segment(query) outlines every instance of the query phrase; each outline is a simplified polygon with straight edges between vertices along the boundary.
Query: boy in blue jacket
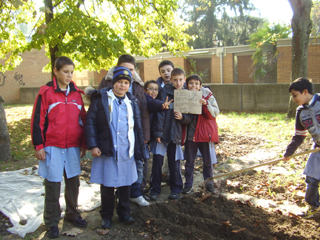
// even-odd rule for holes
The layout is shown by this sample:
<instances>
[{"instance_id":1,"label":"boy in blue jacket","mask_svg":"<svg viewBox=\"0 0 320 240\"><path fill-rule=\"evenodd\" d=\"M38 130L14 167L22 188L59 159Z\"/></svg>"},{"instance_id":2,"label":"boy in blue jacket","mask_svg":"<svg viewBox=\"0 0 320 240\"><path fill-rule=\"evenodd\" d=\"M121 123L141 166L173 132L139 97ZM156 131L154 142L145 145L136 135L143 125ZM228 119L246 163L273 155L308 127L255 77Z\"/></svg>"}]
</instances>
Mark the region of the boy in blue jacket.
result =
<instances>
[{"instance_id":1,"label":"boy in blue jacket","mask_svg":"<svg viewBox=\"0 0 320 240\"><path fill-rule=\"evenodd\" d=\"M85 126L85 132L88 149L91 149L91 153L94 158L92 165L90 182L101 184L101 207L100 214L102 218L102 229L110 228L114 209L114 188L117 187L119 202L116 209L120 221L126 224L134 222L134 220L130 215L130 185L138 179L135 159L145 159L145 147L142 130L140 113L136 98L128 92L132 79L130 70L124 67L116 67L113 73L112 88L105 88L95 91L91 96L91 103L88 110L87 119Z\"/></svg>"},{"instance_id":2,"label":"boy in blue jacket","mask_svg":"<svg viewBox=\"0 0 320 240\"><path fill-rule=\"evenodd\" d=\"M167 152L170 177L169 177L171 194L169 195L169 199L178 199L183 186L181 172L180 160L184 159L181 146L182 142L182 126L185 125L190 124L192 120L192 115L188 114L183 114L173 110L173 104L171 103L168 111L160 112L157 113L153 124L153 134L157 143L154 149L152 149L153 154L153 161L151 181L152 187L150 193L150 200L156 200L161 191L161 186L163 157ZM161 90L158 98L163 101L167 98L170 102L174 97L174 90L183 88L185 81L185 72L180 68L174 68L171 73L171 83L166 84Z\"/></svg>"}]
</instances>

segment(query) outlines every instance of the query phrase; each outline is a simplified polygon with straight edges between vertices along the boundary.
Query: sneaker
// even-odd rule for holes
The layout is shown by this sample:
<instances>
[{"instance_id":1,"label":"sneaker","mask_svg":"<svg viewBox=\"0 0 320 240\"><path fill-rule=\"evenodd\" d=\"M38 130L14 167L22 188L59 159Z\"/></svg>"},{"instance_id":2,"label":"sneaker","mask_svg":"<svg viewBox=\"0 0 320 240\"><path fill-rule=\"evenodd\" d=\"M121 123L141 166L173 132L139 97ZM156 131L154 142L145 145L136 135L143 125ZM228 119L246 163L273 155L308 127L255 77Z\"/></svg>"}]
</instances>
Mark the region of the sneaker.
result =
<instances>
[{"instance_id":1,"label":"sneaker","mask_svg":"<svg viewBox=\"0 0 320 240\"><path fill-rule=\"evenodd\" d=\"M211 193L215 193L215 189L214 189L213 185L207 185L206 188L207 191Z\"/></svg>"},{"instance_id":2,"label":"sneaker","mask_svg":"<svg viewBox=\"0 0 320 240\"><path fill-rule=\"evenodd\" d=\"M138 205L143 207L144 206L149 206L149 202L147 202L145 198L142 196L140 196L136 198L130 198L130 201L134 203L138 204Z\"/></svg>"},{"instance_id":3,"label":"sneaker","mask_svg":"<svg viewBox=\"0 0 320 240\"><path fill-rule=\"evenodd\" d=\"M179 199L179 193L173 192L171 192L170 196L169 194L169 199L175 200Z\"/></svg>"},{"instance_id":4,"label":"sneaker","mask_svg":"<svg viewBox=\"0 0 320 240\"><path fill-rule=\"evenodd\" d=\"M297 215L303 218L311 218L313 217L320 212L320 205L319 207L315 207L309 206L309 209L307 211Z\"/></svg>"},{"instance_id":5,"label":"sneaker","mask_svg":"<svg viewBox=\"0 0 320 240\"><path fill-rule=\"evenodd\" d=\"M47 233L47 237L50 238L58 238L60 234L59 235L59 230L57 226L53 226L53 227L48 228Z\"/></svg>"},{"instance_id":6,"label":"sneaker","mask_svg":"<svg viewBox=\"0 0 320 240\"><path fill-rule=\"evenodd\" d=\"M191 192L193 188L192 186L186 186L182 189L182 193L185 194L187 194Z\"/></svg>"}]
</instances>

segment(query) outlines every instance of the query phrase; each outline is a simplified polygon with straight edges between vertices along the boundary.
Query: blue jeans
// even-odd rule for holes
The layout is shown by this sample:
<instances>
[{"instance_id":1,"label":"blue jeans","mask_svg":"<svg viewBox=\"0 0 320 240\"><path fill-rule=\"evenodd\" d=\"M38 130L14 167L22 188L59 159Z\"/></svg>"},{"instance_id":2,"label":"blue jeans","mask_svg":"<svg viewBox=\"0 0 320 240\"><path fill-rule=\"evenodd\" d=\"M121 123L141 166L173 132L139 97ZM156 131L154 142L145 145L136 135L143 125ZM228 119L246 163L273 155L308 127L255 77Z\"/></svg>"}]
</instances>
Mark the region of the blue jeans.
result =
<instances>
[{"instance_id":1,"label":"blue jeans","mask_svg":"<svg viewBox=\"0 0 320 240\"><path fill-rule=\"evenodd\" d=\"M141 160L136 160L137 173L138 177L137 181L131 185L130 190L130 198L136 198L142 196L142 193L140 185L141 185L143 178L143 169L144 169L143 165L143 161Z\"/></svg>"},{"instance_id":2,"label":"blue jeans","mask_svg":"<svg viewBox=\"0 0 320 240\"><path fill-rule=\"evenodd\" d=\"M318 189L320 180L307 176L305 182L307 183L307 187L305 197L306 202L313 207L319 207L319 194Z\"/></svg>"}]
</instances>

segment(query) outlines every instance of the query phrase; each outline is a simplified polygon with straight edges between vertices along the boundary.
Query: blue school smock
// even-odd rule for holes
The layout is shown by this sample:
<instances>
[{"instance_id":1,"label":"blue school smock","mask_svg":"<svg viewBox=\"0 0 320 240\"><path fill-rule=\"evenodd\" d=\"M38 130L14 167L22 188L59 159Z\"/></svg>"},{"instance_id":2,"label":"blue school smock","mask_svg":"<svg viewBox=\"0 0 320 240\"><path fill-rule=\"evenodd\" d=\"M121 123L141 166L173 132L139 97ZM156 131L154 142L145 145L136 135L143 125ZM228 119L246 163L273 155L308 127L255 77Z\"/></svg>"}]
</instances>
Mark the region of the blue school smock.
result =
<instances>
[{"instance_id":1,"label":"blue school smock","mask_svg":"<svg viewBox=\"0 0 320 240\"><path fill-rule=\"evenodd\" d=\"M114 157L107 157L102 155L93 159L90 182L101 184L107 187L114 187L129 186L137 180L137 170L134 155L131 157L129 157L129 148L130 146L128 138L128 120L127 107L123 99L119 104L118 99L114 99L112 105L113 103L112 116L110 126L112 138L114 146Z\"/></svg>"},{"instance_id":2,"label":"blue school smock","mask_svg":"<svg viewBox=\"0 0 320 240\"><path fill-rule=\"evenodd\" d=\"M314 178L318 180L320 180L320 152L315 152L310 154L306 164L306 166L303 173L304 174L307 176Z\"/></svg>"},{"instance_id":3,"label":"blue school smock","mask_svg":"<svg viewBox=\"0 0 320 240\"><path fill-rule=\"evenodd\" d=\"M167 152L167 148L169 144L170 143L162 143L164 142L159 143L155 141L152 141L150 144L150 150L153 154L162 155L160 156L165 156L166 152ZM182 148L183 147L179 144L174 144L176 145L175 160L175 161L180 160L184 160L184 156Z\"/></svg>"},{"instance_id":4,"label":"blue school smock","mask_svg":"<svg viewBox=\"0 0 320 240\"><path fill-rule=\"evenodd\" d=\"M76 176L81 173L80 158L80 147L61 148L52 146L47 146L49 147L44 147L46 157L45 161L39 161L39 166L38 175L46 179L51 182L62 182L64 169L68 179Z\"/></svg>"}]
</instances>

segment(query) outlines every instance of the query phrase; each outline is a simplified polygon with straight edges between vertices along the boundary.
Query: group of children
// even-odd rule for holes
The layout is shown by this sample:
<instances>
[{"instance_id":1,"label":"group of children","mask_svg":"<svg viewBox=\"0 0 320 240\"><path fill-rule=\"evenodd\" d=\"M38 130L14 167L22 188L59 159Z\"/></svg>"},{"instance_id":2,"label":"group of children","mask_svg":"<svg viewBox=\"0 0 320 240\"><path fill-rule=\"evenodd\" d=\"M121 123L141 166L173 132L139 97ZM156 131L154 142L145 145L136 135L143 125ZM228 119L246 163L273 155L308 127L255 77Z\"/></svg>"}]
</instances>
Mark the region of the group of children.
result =
<instances>
[{"instance_id":1,"label":"group of children","mask_svg":"<svg viewBox=\"0 0 320 240\"><path fill-rule=\"evenodd\" d=\"M219 113L218 105L211 91L207 88L202 87L202 79L197 75L192 75L186 78L185 73L181 68L174 68L173 63L167 60L162 61L159 66L160 78L143 83L134 69L135 61L131 55L121 55L117 65L110 71L97 90L90 91L90 105L86 114L81 96L82 92L72 81L74 66L73 61L66 57L58 57L55 63L53 80L41 88L35 102L32 116L31 133L36 156L39 160L39 175L44 178L45 194L44 222L48 228L47 235L51 238L59 237L58 224L61 212L59 203L60 187L63 175L66 183L65 191L66 207L65 220L71 221L76 227L87 227L87 222L80 215L77 209L79 187L80 159L85 153L86 149L90 150L93 157L90 182L101 184L101 207L102 229L110 228L115 204L115 188L118 201L116 209L120 221L127 224L135 221L130 215L130 200L144 207L149 205L142 191L146 186L147 174L147 160L149 156L149 148L153 155L149 198L155 201L161 192L163 159L167 154L169 173L170 192L169 199L178 199L181 192L186 194L192 191L195 158L199 149L203 160L203 175L204 181L213 177L213 165L216 161L214 146L219 141L216 119ZM286 160L293 153L305 137L306 130L310 131L316 142L316 146L320 146L318 126L320 122L317 114L320 110L318 95L312 95L312 84L307 79L298 79L289 88L295 102L304 107L298 109L296 128L296 134L285 155ZM202 114L198 115L174 111L174 90L202 91ZM312 212L319 211L319 197L317 189L320 177L311 170L318 165L319 153L310 156L306 170L308 186L306 200L312 207ZM182 178L180 161L185 159L185 184ZM213 181L206 181L207 192L214 192ZM314 110L316 116L307 113Z\"/></svg>"}]
</instances>

